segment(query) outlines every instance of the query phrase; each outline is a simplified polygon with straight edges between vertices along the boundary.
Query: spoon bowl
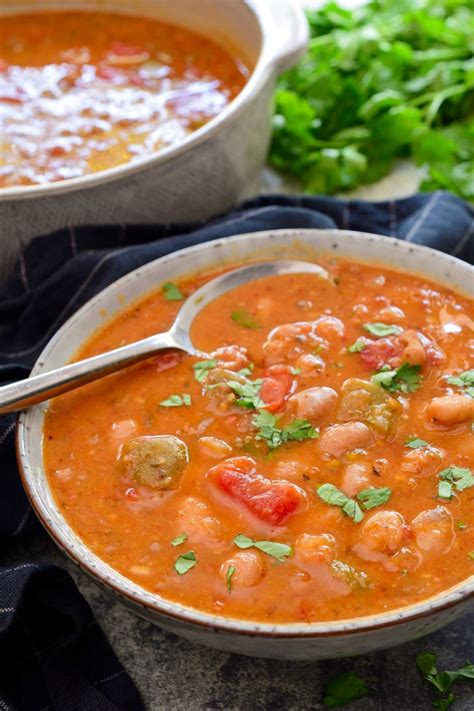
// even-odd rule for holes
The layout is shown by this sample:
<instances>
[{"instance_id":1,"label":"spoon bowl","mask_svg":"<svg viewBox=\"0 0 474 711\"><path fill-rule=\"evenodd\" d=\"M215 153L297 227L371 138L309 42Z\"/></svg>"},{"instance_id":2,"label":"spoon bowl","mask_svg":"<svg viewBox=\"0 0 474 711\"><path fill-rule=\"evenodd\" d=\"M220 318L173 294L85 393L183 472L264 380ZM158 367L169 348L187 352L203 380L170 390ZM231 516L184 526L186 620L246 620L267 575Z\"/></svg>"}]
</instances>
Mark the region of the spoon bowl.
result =
<instances>
[{"instance_id":1,"label":"spoon bowl","mask_svg":"<svg viewBox=\"0 0 474 711\"><path fill-rule=\"evenodd\" d=\"M310 262L290 260L277 260L273 261L253 263L230 271L204 284L186 300L169 330L93 357L78 361L54 370L7 385L0 388L0 415L19 411L138 363L164 350L177 349L194 356L209 356L195 349L190 337L190 330L193 320L203 308L223 294L247 283L269 276L275 276L291 273L312 273L320 278L330 281L331 277L325 268Z\"/></svg>"}]
</instances>

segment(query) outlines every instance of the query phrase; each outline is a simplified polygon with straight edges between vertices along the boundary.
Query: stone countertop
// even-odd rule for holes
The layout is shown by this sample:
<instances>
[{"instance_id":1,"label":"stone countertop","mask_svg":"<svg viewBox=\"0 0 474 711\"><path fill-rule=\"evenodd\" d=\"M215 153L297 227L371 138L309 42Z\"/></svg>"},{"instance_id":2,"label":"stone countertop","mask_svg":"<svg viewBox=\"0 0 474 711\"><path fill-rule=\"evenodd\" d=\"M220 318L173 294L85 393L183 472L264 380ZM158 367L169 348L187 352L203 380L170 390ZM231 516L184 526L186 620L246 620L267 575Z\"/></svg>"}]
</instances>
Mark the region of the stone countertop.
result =
<instances>
[{"instance_id":1,"label":"stone countertop","mask_svg":"<svg viewBox=\"0 0 474 711\"><path fill-rule=\"evenodd\" d=\"M349 659L313 662L291 662L250 658L209 649L167 633L129 612L109 594L97 586L69 560L45 535L10 549L7 562L48 561L64 567L71 573L88 601L117 654L136 684L149 711L218 711L316 711L325 709L321 701L323 689L328 678L343 671L355 671L365 680L371 691L370 695L353 702L347 708L351 711L429 711L438 694L419 674L415 664L415 655L424 651L433 651L437 656L440 670L455 669L474 656L474 612L433 634L398 648ZM457 683L453 689L457 698L451 711L471 711L474 706L472 686Z\"/></svg>"}]
</instances>

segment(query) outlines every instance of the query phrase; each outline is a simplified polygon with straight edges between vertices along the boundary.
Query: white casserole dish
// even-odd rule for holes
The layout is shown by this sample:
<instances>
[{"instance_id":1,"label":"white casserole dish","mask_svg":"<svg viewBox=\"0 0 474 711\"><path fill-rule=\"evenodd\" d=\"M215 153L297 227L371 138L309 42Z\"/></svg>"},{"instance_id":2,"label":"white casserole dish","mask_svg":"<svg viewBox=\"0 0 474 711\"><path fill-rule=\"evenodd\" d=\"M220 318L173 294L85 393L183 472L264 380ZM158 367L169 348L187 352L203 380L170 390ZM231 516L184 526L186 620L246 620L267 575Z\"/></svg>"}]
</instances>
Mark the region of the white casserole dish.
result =
<instances>
[{"instance_id":1,"label":"white casserole dish","mask_svg":"<svg viewBox=\"0 0 474 711\"><path fill-rule=\"evenodd\" d=\"M274 85L277 75L294 64L305 51L309 33L303 11L293 0L198 0L116 0L68 0L66 8L109 11L147 16L189 28L228 46L247 63L251 70L249 80L241 92L222 113L178 144L152 154L146 158L78 178L43 185L10 187L0 190L0 282L9 273L20 248L34 236L72 225L117 223L184 222L204 219L223 211L254 191L267 151L270 135ZM0 0L0 14L65 8L64 0Z\"/></svg>"},{"instance_id":2,"label":"white casserole dish","mask_svg":"<svg viewBox=\"0 0 474 711\"><path fill-rule=\"evenodd\" d=\"M142 588L117 572L93 553L69 526L55 502L43 466L42 447L43 421L46 407L43 403L20 415L17 434L18 460L25 488L36 513L57 544L83 569L136 613L166 629L194 641L225 650L248 655L288 659L314 659L342 657L370 652L400 644L432 632L472 609L474 601L474 575L453 587L421 602L380 614L333 622L286 624L258 623L219 617L168 601ZM82 307L57 333L42 352L32 372L33 376L69 362L84 341L109 318L121 311L129 303L145 295L164 281L211 268L217 264L271 258L317 259L318 252L332 253L386 264L390 267L418 273L474 296L474 269L466 263L437 251L390 238L341 230L295 230L261 231L215 241L188 248L161 258L124 276Z\"/></svg>"}]
</instances>

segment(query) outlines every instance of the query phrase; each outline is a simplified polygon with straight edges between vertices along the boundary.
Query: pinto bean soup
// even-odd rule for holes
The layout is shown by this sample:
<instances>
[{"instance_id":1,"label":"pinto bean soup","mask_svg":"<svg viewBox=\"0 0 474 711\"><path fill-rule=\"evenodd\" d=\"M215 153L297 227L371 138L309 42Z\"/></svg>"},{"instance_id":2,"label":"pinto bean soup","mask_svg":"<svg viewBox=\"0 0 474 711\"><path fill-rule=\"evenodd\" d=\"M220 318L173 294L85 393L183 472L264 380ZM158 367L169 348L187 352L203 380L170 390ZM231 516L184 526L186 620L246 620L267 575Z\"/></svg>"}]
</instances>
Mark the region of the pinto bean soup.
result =
<instances>
[{"instance_id":1,"label":"pinto bean soup","mask_svg":"<svg viewBox=\"0 0 474 711\"><path fill-rule=\"evenodd\" d=\"M145 157L158 150L179 142L221 112L244 86L248 72L244 64L211 40L186 30L147 18L95 12L65 11L0 16L0 119L2 126L2 154L0 158L0 186L43 184L81 176Z\"/></svg>"},{"instance_id":2,"label":"pinto bean soup","mask_svg":"<svg viewBox=\"0 0 474 711\"><path fill-rule=\"evenodd\" d=\"M43 431L45 468L55 497L68 522L94 553L139 585L169 600L221 616L264 622L309 622L359 617L416 603L474 574L474 369L474 301L426 279L373 264L322 257L329 279L307 274L268 277L229 292L204 308L193 324L192 340L209 358L201 360L172 351L52 401ZM78 358L96 354L168 328L185 297L216 273L167 284L108 323L82 348Z\"/></svg>"}]
</instances>

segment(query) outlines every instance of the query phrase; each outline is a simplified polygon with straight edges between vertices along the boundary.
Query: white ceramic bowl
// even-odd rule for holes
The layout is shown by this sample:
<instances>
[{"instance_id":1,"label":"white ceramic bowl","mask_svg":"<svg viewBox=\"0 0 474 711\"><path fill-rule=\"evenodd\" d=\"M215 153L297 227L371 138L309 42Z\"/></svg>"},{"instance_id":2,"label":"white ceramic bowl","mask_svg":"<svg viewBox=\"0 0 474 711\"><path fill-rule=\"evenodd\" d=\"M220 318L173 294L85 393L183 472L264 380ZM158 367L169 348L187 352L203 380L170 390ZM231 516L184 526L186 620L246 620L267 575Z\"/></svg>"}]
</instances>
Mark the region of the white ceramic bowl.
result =
<instances>
[{"instance_id":1,"label":"white ceramic bowl","mask_svg":"<svg viewBox=\"0 0 474 711\"><path fill-rule=\"evenodd\" d=\"M249 80L238 96L215 118L178 144L152 154L148 157L78 178L43 185L10 187L0 191L0 282L9 273L20 248L34 236L72 225L103 223L185 222L203 219L224 211L244 197L255 193L269 144L275 80L278 74L295 63L305 50L308 37L307 23L301 8L294 0L67 0L67 9L97 9L151 17L189 28L231 47L252 69ZM65 9L64 0L0 0L0 14L49 9Z\"/></svg>"},{"instance_id":2,"label":"white ceramic bowl","mask_svg":"<svg viewBox=\"0 0 474 711\"><path fill-rule=\"evenodd\" d=\"M33 507L41 521L56 542L80 567L137 613L168 630L194 641L230 651L257 656L292 659L332 658L369 652L399 644L436 630L472 608L474 595L474 576L451 588L420 603L381 614L348 620L307 624L261 624L222 618L169 602L125 578L96 556L71 529L54 501L43 467L42 452L43 417L47 406L39 404L19 417L17 440L19 463L24 485ZM410 270L474 295L474 269L465 263L436 251L390 238L339 230L278 230L242 235L188 248L161 258L128 274L110 286L81 308L58 332L41 354L33 370L37 374L67 363L85 340L104 323L104 309L108 318L124 309L124 299L129 303L144 295L164 281L231 262L280 257L317 259L318 252L331 252L385 263L391 267Z\"/></svg>"}]
</instances>

